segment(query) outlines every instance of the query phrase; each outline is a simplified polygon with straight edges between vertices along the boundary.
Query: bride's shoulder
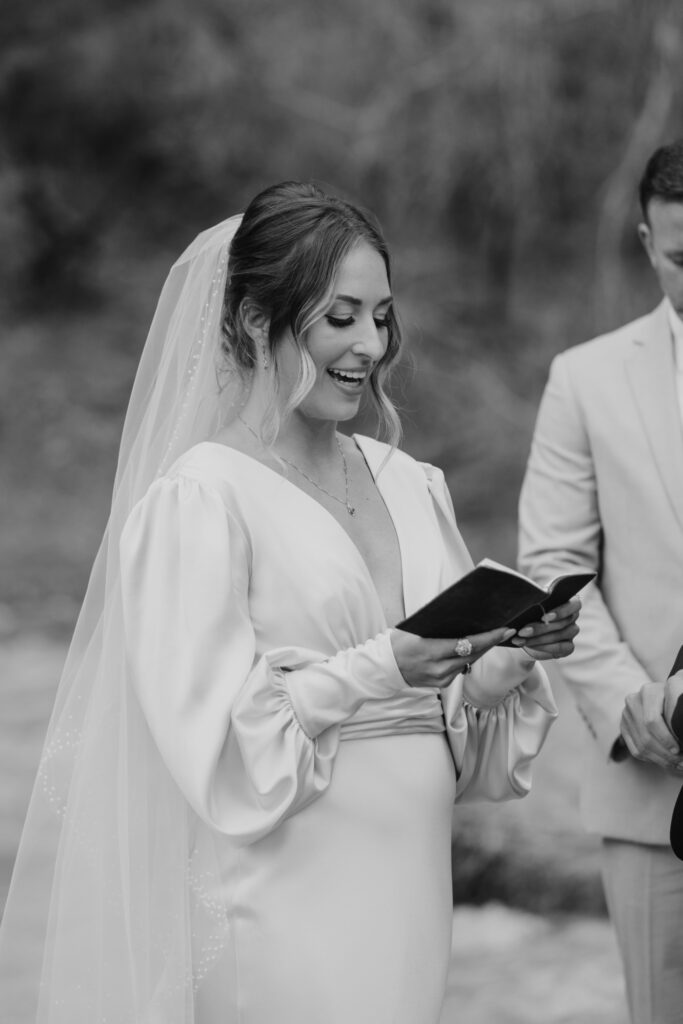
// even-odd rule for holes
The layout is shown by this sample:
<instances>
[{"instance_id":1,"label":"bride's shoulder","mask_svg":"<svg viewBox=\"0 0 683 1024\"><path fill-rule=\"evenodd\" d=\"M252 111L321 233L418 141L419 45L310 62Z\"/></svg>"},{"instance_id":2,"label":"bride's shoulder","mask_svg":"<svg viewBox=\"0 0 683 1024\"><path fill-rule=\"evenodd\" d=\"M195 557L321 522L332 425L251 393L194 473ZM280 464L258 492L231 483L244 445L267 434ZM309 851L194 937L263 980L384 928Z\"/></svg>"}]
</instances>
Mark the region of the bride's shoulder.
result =
<instances>
[{"instance_id":1,"label":"bride's shoulder","mask_svg":"<svg viewBox=\"0 0 683 1024\"><path fill-rule=\"evenodd\" d=\"M251 479L251 465L254 461L250 455L229 443L227 438L216 437L210 440L204 440L187 449L169 468L163 476L168 481L185 481L190 480L209 488L219 489L222 493L232 491L234 487L244 489L247 478Z\"/></svg>"},{"instance_id":2,"label":"bride's shoulder","mask_svg":"<svg viewBox=\"0 0 683 1024\"><path fill-rule=\"evenodd\" d=\"M205 440L194 445L181 454L173 465L169 467L166 475L171 478L187 475L205 476L209 479L222 476L229 472L232 450L227 444L213 440Z\"/></svg>"},{"instance_id":3,"label":"bride's shoulder","mask_svg":"<svg viewBox=\"0 0 683 1024\"><path fill-rule=\"evenodd\" d=\"M199 442L185 451L169 468L152 483L140 503L140 513L154 517L170 515L173 521L181 508L183 524L210 531L227 517L239 526L245 537L249 532L248 523L257 520L256 512L260 506L264 484L258 472L254 470L252 459L223 443L212 440Z\"/></svg>"}]
</instances>

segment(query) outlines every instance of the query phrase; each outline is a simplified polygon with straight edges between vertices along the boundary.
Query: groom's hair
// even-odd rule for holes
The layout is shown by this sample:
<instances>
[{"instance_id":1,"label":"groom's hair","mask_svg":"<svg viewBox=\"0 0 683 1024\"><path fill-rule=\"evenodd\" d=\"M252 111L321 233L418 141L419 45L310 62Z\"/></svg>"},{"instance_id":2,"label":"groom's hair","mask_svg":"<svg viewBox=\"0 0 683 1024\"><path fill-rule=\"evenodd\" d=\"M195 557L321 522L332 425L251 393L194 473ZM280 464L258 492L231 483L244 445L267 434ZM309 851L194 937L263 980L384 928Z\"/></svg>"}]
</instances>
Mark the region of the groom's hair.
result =
<instances>
[{"instance_id":1,"label":"groom's hair","mask_svg":"<svg viewBox=\"0 0 683 1024\"><path fill-rule=\"evenodd\" d=\"M639 198L643 216L647 221L649 204L652 199L658 199L665 202L683 202L683 137L667 145L658 148L650 157L639 185Z\"/></svg>"}]
</instances>

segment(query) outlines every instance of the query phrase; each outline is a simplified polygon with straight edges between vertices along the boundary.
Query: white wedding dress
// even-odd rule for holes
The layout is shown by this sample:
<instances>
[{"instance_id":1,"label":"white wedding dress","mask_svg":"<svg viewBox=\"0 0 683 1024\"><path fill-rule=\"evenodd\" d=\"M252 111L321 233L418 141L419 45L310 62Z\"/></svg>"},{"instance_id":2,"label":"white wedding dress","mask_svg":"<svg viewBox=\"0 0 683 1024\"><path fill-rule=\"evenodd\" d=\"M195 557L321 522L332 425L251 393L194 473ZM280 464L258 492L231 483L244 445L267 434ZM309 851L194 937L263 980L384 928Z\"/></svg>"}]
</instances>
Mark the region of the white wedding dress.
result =
<instances>
[{"instance_id":1,"label":"white wedding dress","mask_svg":"<svg viewBox=\"0 0 683 1024\"><path fill-rule=\"evenodd\" d=\"M437 1024L449 963L451 916L450 830L452 801L520 797L530 785L530 766L556 713L544 672L515 650L496 648L475 665L472 679L489 674L505 681L509 694L492 708L476 708L463 701L460 677L445 691L407 687L395 663L384 614L368 569L352 540L324 508L284 477L241 452L207 441L188 450L132 510L121 540L121 583L129 674L155 743L191 810L193 842L190 864L202 865L202 835L218 835L219 867L205 884L199 866L189 882L217 923L212 938L195 941L195 1024ZM377 476L388 449L377 441L356 437L393 521L401 550L406 615L471 567L441 472L396 452Z\"/></svg>"}]
</instances>

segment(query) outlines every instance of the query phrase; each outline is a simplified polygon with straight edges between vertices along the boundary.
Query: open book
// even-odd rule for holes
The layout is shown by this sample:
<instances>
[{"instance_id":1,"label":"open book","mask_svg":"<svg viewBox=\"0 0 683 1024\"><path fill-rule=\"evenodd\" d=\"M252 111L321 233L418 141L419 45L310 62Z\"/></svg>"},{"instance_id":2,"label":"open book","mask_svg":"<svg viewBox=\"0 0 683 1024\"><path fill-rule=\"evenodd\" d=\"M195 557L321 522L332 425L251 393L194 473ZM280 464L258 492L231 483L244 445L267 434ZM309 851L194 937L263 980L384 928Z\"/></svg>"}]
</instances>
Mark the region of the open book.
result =
<instances>
[{"instance_id":1,"label":"open book","mask_svg":"<svg viewBox=\"0 0 683 1024\"><path fill-rule=\"evenodd\" d=\"M465 637L506 626L517 630L530 623L539 621L544 614L565 603L595 577L596 572L579 570L559 575L544 589L522 574L490 559L483 559L472 570L417 611L398 624L397 628L429 638L444 638Z\"/></svg>"}]
</instances>

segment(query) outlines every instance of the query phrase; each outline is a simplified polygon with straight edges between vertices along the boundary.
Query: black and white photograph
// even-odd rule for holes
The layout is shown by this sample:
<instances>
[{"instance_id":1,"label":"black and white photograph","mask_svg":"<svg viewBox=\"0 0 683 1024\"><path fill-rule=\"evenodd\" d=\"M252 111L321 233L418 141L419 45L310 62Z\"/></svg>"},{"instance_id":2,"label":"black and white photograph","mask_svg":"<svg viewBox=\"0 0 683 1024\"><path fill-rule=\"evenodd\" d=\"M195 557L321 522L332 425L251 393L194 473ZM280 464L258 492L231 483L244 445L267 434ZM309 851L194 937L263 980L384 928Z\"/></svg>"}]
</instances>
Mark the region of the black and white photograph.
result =
<instances>
[{"instance_id":1,"label":"black and white photograph","mask_svg":"<svg viewBox=\"0 0 683 1024\"><path fill-rule=\"evenodd\" d=\"M683 1024L683 6L675 0L230 0L5 0L0 11L0 735L0 1021L4 1024Z\"/></svg>"}]
</instances>

